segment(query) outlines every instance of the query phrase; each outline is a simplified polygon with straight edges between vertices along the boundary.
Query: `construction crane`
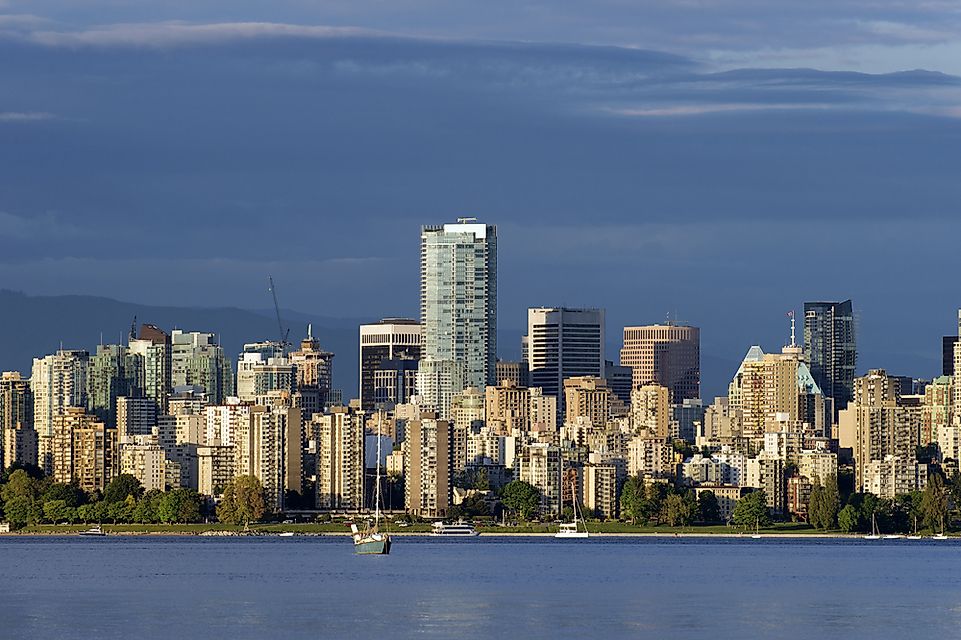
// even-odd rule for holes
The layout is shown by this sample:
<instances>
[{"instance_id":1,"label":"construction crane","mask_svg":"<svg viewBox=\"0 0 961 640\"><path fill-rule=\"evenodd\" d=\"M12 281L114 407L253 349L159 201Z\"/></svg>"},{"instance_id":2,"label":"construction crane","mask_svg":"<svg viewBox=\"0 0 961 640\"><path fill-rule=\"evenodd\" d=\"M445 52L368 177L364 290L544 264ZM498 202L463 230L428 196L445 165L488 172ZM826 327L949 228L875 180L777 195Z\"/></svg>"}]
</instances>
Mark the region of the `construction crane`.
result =
<instances>
[{"instance_id":1,"label":"construction crane","mask_svg":"<svg viewBox=\"0 0 961 640\"><path fill-rule=\"evenodd\" d=\"M287 348L290 343L288 342L289 328L285 331L282 323L280 311L274 283L272 276L268 276L269 284L269 289L272 295L278 326L283 357L286 357L287 353Z\"/></svg>"}]
</instances>

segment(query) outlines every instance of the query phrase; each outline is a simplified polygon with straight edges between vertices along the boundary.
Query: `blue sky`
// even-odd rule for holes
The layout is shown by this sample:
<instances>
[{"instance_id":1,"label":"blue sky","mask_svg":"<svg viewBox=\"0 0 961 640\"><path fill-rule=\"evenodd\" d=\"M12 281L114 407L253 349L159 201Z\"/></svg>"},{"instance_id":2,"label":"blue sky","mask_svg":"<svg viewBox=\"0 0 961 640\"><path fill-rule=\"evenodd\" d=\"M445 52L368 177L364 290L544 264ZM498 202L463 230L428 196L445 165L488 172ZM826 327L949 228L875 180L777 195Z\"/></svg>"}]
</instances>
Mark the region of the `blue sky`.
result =
<instances>
[{"instance_id":1,"label":"blue sky","mask_svg":"<svg viewBox=\"0 0 961 640\"><path fill-rule=\"evenodd\" d=\"M500 226L500 325L520 329L527 306L553 304L607 307L610 335L626 324L662 320L669 312L703 327L703 351L711 357L736 361L753 342L775 350L788 335L784 312L808 299L853 299L860 315L862 365L917 375L937 375L939 336L954 329L961 162L961 9L955 2L794 2L720 1L472 2L417 0L332 2L89 2L0 0L0 285L33 293L87 293L160 304L265 306L264 275L272 272L291 307L332 317L417 314L418 226L471 215Z\"/></svg>"}]
</instances>

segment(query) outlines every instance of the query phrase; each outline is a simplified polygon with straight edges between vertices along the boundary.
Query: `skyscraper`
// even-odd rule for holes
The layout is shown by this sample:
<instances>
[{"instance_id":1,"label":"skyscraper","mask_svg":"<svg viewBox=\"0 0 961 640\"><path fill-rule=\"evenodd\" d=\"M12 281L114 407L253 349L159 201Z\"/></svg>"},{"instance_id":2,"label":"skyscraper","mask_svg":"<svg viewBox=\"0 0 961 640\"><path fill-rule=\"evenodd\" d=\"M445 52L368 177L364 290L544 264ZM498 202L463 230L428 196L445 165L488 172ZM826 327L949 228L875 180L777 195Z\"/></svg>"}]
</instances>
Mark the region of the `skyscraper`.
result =
<instances>
[{"instance_id":1,"label":"skyscraper","mask_svg":"<svg viewBox=\"0 0 961 640\"><path fill-rule=\"evenodd\" d=\"M143 397L143 372L140 367L140 359L135 355L130 353L128 347L121 345L101 345L97 347L96 354L90 357L87 384L87 407L89 412L95 415L109 427L116 427L116 403L118 397Z\"/></svg>"},{"instance_id":2,"label":"skyscraper","mask_svg":"<svg viewBox=\"0 0 961 640\"><path fill-rule=\"evenodd\" d=\"M632 380L634 388L654 382L670 389L672 403L678 403L687 398L699 398L700 392L699 327L684 326L669 322L663 325L624 327L623 346L620 353L620 364L632 368Z\"/></svg>"},{"instance_id":3,"label":"skyscraper","mask_svg":"<svg viewBox=\"0 0 961 640\"><path fill-rule=\"evenodd\" d=\"M360 326L360 342L359 349L360 365L359 369L360 375L359 387L361 406L366 412L373 409L377 401L375 397L375 381L376 373L385 361L406 359L417 360L421 357L422 345L421 325L416 320L403 318L385 318L379 322ZM412 370L416 372L416 365Z\"/></svg>"},{"instance_id":4,"label":"skyscraper","mask_svg":"<svg viewBox=\"0 0 961 640\"><path fill-rule=\"evenodd\" d=\"M165 413L171 389L171 340L168 334L153 324L142 324L138 338L131 336L129 342L129 352L138 358L138 363L143 375L142 380L143 396L152 399L157 405L158 413Z\"/></svg>"},{"instance_id":5,"label":"skyscraper","mask_svg":"<svg viewBox=\"0 0 961 640\"><path fill-rule=\"evenodd\" d=\"M202 388L212 404L221 404L226 397L234 394L234 384L231 364L215 334L202 332L185 332L175 329L171 334L171 387L181 387L190 386Z\"/></svg>"},{"instance_id":6,"label":"skyscraper","mask_svg":"<svg viewBox=\"0 0 961 640\"><path fill-rule=\"evenodd\" d=\"M3 372L0 376L0 439L4 441L0 445L0 468L6 468L15 460L23 461L24 455L17 456L17 430L32 430L34 410L33 405L33 395L30 388L30 381L22 377L19 372ZM9 442L13 443L8 447L7 430L11 431ZM21 433L22 438L29 437ZM35 433L33 439L34 443L36 439Z\"/></svg>"},{"instance_id":7,"label":"skyscraper","mask_svg":"<svg viewBox=\"0 0 961 640\"><path fill-rule=\"evenodd\" d=\"M89 358L88 352L80 350L61 350L54 354L34 359L30 384L34 400L34 428L37 432L39 440L39 458L38 463L48 474L52 473L54 424L55 419L60 416L70 407L85 407Z\"/></svg>"},{"instance_id":8,"label":"skyscraper","mask_svg":"<svg viewBox=\"0 0 961 640\"><path fill-rule=\"evenodd\" d=\"M527 335L529 376L531 386L541 388L544 394L558 397L559 415L565 415L564 380L574 377L587 376L602 378L605 374L605 312L601 309L545 308L528 309L528 331Z\"/></svg>"},{"instance_id":9,"label":"skyscraper","mask_svg":"<svg viewBox=\"0 0 961 640\"><path fill-rule=\"evenodd\" d=\"M421 237L421 317L423 328L423 360L463 362L466 385L481 388L494 383L496 362L497 262L496 226L478 224L474 218L460 218L456 224L423 227Z\"/></svg>"},{"instance_id":10,"label":"skyscraper","mask_svg":"<svg viewBox=\"0 0 961 640\"><path fill-rule=\"evenodd\" d=\"M313 414L323 412L328 405L328 399L332 384L332 362L334 354L321 348L319 340L312 336L312 327L308 324L308 335L300 344L300 350L289 354L290 361L296 369L296 389L294 397L295 405L301 409L303 421L308 422Z\"/></svg>"},{"instance_id":11,"label":"skyscraper","mask_svg":"<svg viewBox=\"0 0 961 640\"><path fill-rule=\"evenodd\" d=\"M852 398L857 356L855 326L851 299L841 302L804 302L804 353L813 378L826 398L832 398L834 402L835 418L840 410L844 409Z\"/></svg>"}]
</instances>

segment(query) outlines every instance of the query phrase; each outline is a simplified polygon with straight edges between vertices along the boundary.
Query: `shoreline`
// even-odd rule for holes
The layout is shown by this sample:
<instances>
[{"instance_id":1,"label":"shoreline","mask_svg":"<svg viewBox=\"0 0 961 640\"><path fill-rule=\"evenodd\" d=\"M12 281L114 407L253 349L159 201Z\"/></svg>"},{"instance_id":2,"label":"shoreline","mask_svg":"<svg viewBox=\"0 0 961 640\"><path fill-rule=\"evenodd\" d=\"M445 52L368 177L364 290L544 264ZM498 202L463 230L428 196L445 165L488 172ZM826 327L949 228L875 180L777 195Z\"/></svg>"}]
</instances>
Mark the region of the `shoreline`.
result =
<instances>
[{"instance_id":1,"label":"shoreline","mask_svg":"<svg viewBox=\"0 0 961 640\"><path fill-rule=\"evenodd\" d=\"M232 530L209 529L201 531L189 531L173 528L169 530L121 530L111 531L108 524L103 528L108 537L176 537L233 538L322 537L341 538L350 537L350 531L334 531L306 532L287 529L253 530L248 533ZM752 539L751 533L719 532L647 532L590 532L590 538L620 538L707 539L713 538ZM837 539L856 540L865 538L863 533L851 534L828 532L761 532L761 539ZM0 533L0 538L40 537L45 538L80 538L79 531L56 531L31 530ZM554 538L555 532L539 532L481 531L477 537L490 538ZM436 536L429 532L405 532L391 531L390 535L397 538L414 537L435 537L449 539L454 536ZM909 540L915 542L934 540L933 536L926 536L919 540ZM948 535L947 540L961 539L957 536ZM902 537L893 540L908 541L902 533ZM281 536L282 533L293 533L293 536Z\"/></svg>"}]
</instances>

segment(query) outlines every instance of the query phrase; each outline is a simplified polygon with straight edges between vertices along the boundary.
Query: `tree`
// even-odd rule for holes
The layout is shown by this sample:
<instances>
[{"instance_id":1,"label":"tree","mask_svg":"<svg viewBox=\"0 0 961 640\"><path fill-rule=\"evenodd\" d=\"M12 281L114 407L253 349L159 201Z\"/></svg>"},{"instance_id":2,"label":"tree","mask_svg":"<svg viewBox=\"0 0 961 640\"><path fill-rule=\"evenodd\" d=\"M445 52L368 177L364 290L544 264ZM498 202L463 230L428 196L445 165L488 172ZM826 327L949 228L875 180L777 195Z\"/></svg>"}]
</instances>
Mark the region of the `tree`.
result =
<instances>
[{"instance_id":1,"label":"tree","mask_svg":"<svg viewBox=\"0 0 961 640\"><path fill-rule=\"evenodd\" d=\"M66 506L75 508L86 502L86 493L77 485L73 483L51 483L43 493L42 500L45 503L51 501L61 500L65 502Z\"/></svg>"},{"instance_id":2,"label":"tree","mask_svg":"<svg viewBox=\"0 0 961 640\"><path fill-rule=\"evenodd\" d=\"M646 498L646 492L644 482L642 478L638 476L633 476L626 479L622 488L620 496L620 511L622 515L630 519L632 523L636 525L639 519L643 517L643 509Z\"/></svg>"},{"instance_id":3,"label":"tree","mask_svg":"<svg viewBox=\"0 0 961 640\"><path fill-rule=\"evenodd\" d=\"M721 516L719 502L713 491L707 490L701 491L698 497L698 517L701 522L708 523L716 523L721 522L722 518Z\"/></svg>"},{"instance_id":4,"label":"tree","mask_svg":"<svg viewBox=\"0 0 961 640\"><path fill-rule=\"evenodd\" d=\"M838 479L836 475L832 474L825 479L822 506L821 522L824 529L832 529L835 527L840 506L840 494L838 484Z\"/></svg>"},{"instance_id":5,"label":"tree","mask_svg":"<svg viewBox=\"0 0 961 640\"><path fill-rule=\"evenodd\" d=\"M132 520L138 523L144 524L157 522L157 517L155 505L162 497L162 492L155 490L151 490L146 493L137 501L132 514Z\"/></svg>"},{"instance_id":6,"label":"tree","mask_svg":"<svg viewBox=\"0 0 961 640\"><path fill-rule=\"evenodd\" d=\"M160 520L165 523L186 523L200 521L201 498L197 492L187 488L178 488L163 494L157 513ZM263 491L261 487L260 491L261 499Z\"/></svg>"},{"instance_id":7,"label":"tree","mask_svg":"<svg viewBox=\"0 0 961 640\"><path fill-rule=\"evenodd\" d=\"M138 479L134 476L129 474L122 474L113 478L104 491L104 500L109 503L113 503L125 501L127 497L131 495L136 499L143 495L144 490L142 485Z\"/></svg>"},{"instance_id":8,"label":"tree","mask_svg":"<svg viewBox=\"0 0 961 640\"><path fill-rule=\"evenodd\" d=\"M13 527L18 528L26 526L31 520L31 511L32 503L28 498L21 496L15 496L5 501L4 506L5 516L7 520Z\"/></svg>"},{"instance_id":9,"label":"tree","mask_svg":"<svg viewBox=\"0 0 961 640\"><path fill-rule=\"evenodd\" d=\"M944 531L948 507L948 492L945 487L942 476L937 473L930 474L921 502L921 510L925 527L938 531Z\"/></svg>"},{"instance_id":10,"label":"tree","mask_svg":"<svg viewBox=\"0 0 961 640\"><path fill-rule=\"evenodd\" d=\"M236 477L225 487L222 500L217 509L217 516L220 521L230 524L242 524L246 525L261 518L266 511L266 503L262 484L258 478L250 475ZM158 511L161 520L169 513Z\"/></svg>"},{"instance_id":11,"label":"tree","mask_svg":"<svg viewBox=\"0 0 961 640\"><path fill-rule=\"evenodd\" d=\"M31 503L39 497L41 485L40 481L32 477L24 469L17 469L12 472L0 492L0 495L5 503L12 498L18 497L25 498Z\"/></svg>"},{"instance_id":12,"label":"tree","mask_svg":"<svg viewBox=\"0 0 961 640\"><path fill-rule=\"evenodd\" d=\"M501 499L504 506L523 520L529 520L539 511L540 501L540 491L532 485L524 481L514 480L505 485L502 490Z\"/></svg>"},{"instance_id":13,"label":"tree","mask_svg":"<svg viewBox=\"0 0 961 640\"><path fill-rule=\"evenodd\" d=\"M824 509L824 504L825 500L824 489L821 485L819 479L815 478L809 498L808 509L808 520L810 525L818 529L827 528L822 526L822 516Z\"/></svg>"},{"instance_id":14,"label":"tree","mask_svg":"<svg viewBox=\"0 0 961 640\"><path fill-rule=\"evenodd\" d=\"M684 495L673 493L668 495L665 502L666 516L667 523L672 527L688 525L693 521L695 511L695 507L689 499L685 499Z\"/></svg>"},{"instance_id":15,"label":"tree","mask_svg":"<svg viewBox=\"0 0 961 640\"><path fill-rule=\"evenodd\" d=\"M43 503L44 518L52 524L71 520L73 515L75 515L75 510L69 506L65 500L59 499L57 500L49 500Z\"/></svg>"},{"instance_id":16,"label":"tree","mask_svg":"<svg viewBox=\"0 0 961 640\"><path fill-rule=\"evenodd\" d=\"M763 490L758 490L750 493L738 500L732 515L732 520L735 525L743 527L762 526L766 526L770 524L770 516L768 508L766 495Z\"/></svg>"},{"instance_id":17,"label":"tree","mask_svg":"<svg viewBox=\"0 0 961 640\"><path fill-rule=\"evenodd\" d=\"M30 477L39 481L44 479L45 475L42 469L36 465L28 463L24 463L17 461L6 468L2 474L0 474L0 484L4 484L8 482L10 477L15 471L22 470Z\"/></svg>"},{"instance_id":18,"label":"tree","mask_svg":"<svg viewBox=\"0 0 961 640\"><path fill-rule=\"evenodd\" d=\"M857 508L850 504L848 504L838 513L838 524L840 529L845 533L851 533L856 531L860 528L859 515Z\"/></svg>"}]
</instances>

